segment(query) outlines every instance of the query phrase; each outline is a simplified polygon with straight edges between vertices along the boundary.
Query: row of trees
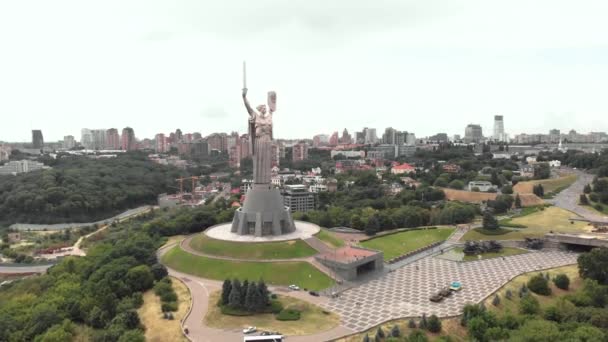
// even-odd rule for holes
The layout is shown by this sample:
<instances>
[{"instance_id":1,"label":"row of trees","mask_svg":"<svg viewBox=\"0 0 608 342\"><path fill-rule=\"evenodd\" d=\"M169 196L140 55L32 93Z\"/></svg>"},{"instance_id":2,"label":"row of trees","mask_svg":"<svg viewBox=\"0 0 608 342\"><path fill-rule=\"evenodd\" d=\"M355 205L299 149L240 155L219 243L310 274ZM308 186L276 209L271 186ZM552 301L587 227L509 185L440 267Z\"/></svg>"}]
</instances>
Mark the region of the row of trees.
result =
<instances>
[{"instance_id":1,"label":"row of trees","mask_svg":"<svg viewBox=\"0 0 608 342\"><path fill-rule=\"evenodd\" d=\"M237 279L232 280L226 279L223 284L220 299L217 305L222 307L226 306L234 310L245 311L251 313L257 313L266 312L270 304L270 294L266 285L262 279L257 283L246 280L242 283Z\"/></svg>"}]
</instances>

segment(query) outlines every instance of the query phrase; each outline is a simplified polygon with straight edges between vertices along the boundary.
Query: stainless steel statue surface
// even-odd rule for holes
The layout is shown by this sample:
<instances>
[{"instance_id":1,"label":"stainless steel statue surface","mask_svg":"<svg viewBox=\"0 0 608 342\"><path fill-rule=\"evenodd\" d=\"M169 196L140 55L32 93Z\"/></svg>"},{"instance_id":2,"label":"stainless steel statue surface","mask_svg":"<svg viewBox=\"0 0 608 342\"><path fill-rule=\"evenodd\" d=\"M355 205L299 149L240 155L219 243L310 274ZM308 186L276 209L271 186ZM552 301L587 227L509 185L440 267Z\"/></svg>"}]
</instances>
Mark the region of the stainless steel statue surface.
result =
<instances>
[{"instance_id":1,"label":"stainless steel statue surface","mask_svg":"<svg viewBox=\"0 0 608 342\"><path fill-rule=\"evenodd\" d=\"M273 127L272 118L276 108L276 95L274 91L268 92L268 108L264 105L260 105L253 109L249 103L247 96L245 65L243 63L243 82L242 97L246 108L249 114L249 125L250 147L253 157L253 186L245 195L245 200L242 207L235 212L231 228L231 232L241 235L253 235L257 237L288 234L294 232L296 228L292 218L290 209L284 205L280 191L271 184L272 156L271 158Z\"/></svg>"},{"instance_id":2,"label":"stainless steel statue surface","mask_svg":"<svg viewBox=\"0 0 608 342\"><path fill-rule=\"evenodd\" d=\"M249 125L250 147L253 157L253 176L255 184L270 184L271 180L271 169L272 127L273 129L272 118L276 108L276 93L273 91L268 92L268 111L266 105L262 104L256 107L257 111L252 108L247 98L247 88L243 88L242 95L245 106L249 114Z\"/></svg>"}]
</instances>

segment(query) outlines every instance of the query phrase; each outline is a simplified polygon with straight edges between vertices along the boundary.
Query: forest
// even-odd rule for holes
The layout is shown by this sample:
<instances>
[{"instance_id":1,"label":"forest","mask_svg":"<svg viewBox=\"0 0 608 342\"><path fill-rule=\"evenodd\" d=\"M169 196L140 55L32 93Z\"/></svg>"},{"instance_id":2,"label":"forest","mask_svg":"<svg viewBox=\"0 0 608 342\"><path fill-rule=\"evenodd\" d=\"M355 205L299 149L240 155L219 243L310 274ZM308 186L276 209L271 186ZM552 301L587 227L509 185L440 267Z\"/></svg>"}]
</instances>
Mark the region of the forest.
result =
<instances>
[{"instance_id":1,"label":"forest","mask_svg":"<svg viewBox=\"0 0 608 342\"><path fill-rule=\"evenodd\" d=\"M131 153L107 159L92 159L84 157L64 156L53 161L51 169L31 172L17 175L0 176L0 225L9 225L13 223L47 223L90 222L107 218L117 214L127 209L146 204L155 204L159 193L175 191L175 179L186 172L172 167L162 166L149 161L144 154Z\"/></svg>"}]
</instances>

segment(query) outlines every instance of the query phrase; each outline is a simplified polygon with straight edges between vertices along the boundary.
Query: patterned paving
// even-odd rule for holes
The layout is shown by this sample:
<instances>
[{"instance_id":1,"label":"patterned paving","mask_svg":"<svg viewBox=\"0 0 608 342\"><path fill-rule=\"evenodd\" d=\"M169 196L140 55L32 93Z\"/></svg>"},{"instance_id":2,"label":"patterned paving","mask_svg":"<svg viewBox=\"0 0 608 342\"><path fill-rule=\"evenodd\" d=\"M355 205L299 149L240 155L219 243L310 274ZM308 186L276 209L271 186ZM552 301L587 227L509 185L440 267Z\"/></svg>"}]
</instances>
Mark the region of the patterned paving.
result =
<instances>
[{"instance_id":1,"label":"patterned paving","mask_svg":"<svg viewBox=\"0 0 608 342\"><path fill-rule=\"evenodd\" d=\"M329 309L340 314L342 318L342 325L354 331L362 331L389 320L404 317L411 317L435 314L441 317L457 315L465 304L479 302L517 275L532 271L562 266L576 263L576 254L558 251L543 251L502 258L468 262L457 262L428 257L400 268L382 277L360 286L343 292L340 297L330 300L325 306ZM439 303L430 302L429 297L440 289L454 280L462 281L463 289Z\"/></svg>"}]
</instances>

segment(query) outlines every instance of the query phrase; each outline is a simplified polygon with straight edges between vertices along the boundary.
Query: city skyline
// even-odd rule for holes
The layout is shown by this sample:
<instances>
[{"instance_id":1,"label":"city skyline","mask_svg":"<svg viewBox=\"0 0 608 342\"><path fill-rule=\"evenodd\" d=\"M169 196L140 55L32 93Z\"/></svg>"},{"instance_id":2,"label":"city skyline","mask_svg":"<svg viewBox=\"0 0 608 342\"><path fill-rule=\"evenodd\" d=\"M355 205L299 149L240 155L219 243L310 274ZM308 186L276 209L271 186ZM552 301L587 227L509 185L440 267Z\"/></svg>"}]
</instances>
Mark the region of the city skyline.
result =
<instances>
[{"instance_id":1,"label":"city skyline","mask_svg":"<svg viewBox=\"0 0 608 342\"><path fill-rule=\"evenodd\" d=\"M588 0L585 6L563 1L514 2L472 1L464 5L446 1L434 4L388 1L374 7L363 1L348 2L348 6L306 2L253 4L242 1L207 6L191 0L173 8L153 1L142 6L121 2L106 2L99 6L59 1L52 4L39 2L34 13L29 5L9 1L0 5L0 41L8 52L0 57L0 95L0 113L11 120L0 125L0 141L27 141L32 129L44 129L46 141L58 140L66 134L76 135L82 127L134 127L140 136L151 137L168 129L167 118L185 123L204 134L246 128L246 114L240 106L241 62L248 60L248 82L252 104L262 103L267 90L278 91L277 137L308 137L320 132L319 127L351 128L396 126L424 136L442 132L462 135L465 122L479 123L490 133L493 115L505 115L506 131L513 135L522 132L545 132L552 128L573 129L584 132L608 130L604 117L608 112L602 90L608 88L607 23L602 19L608 4ZM255 11L262 4L267 10Z\"/></svg>"}]
</instances>

